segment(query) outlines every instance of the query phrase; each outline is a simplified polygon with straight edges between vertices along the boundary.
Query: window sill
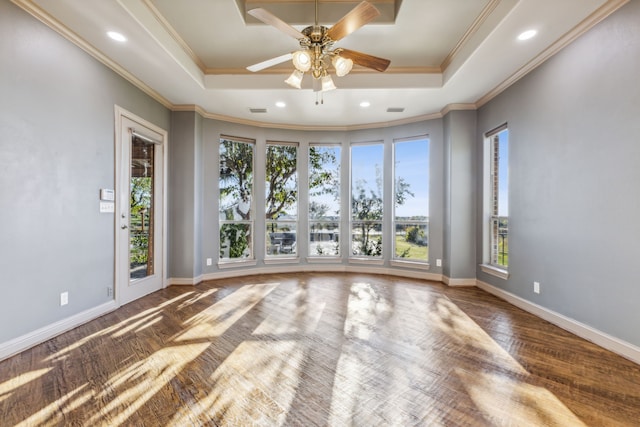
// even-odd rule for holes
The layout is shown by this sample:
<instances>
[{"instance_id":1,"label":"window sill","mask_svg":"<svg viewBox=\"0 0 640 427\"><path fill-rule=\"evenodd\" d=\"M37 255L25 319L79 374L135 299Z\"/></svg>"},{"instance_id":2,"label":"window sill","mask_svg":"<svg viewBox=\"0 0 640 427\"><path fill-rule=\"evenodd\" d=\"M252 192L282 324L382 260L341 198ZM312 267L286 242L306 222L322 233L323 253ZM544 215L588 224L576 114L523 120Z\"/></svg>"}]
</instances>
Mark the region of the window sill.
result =
<instances>
[{"instance_id":1,"label":"window sill","mask_svg":"<svg viewBox=\"0 0 640 427\"><path fill-rule=\"evenodd\" d=\"M324 257L317 256L313 257L307 257L306 260L309 263L341 263L342 259L341 257L333 256L326 256Z\"/></svg>"},{"instance_id":2,"label":"window sill","mask_svg":"<svg viewBox=\"0 0 640 427\"><path fill-rule=\"evenodd\" d=\"M481 264L480 266L482 271L486 273L505 280L509 278L509 273L507 270L491 265L485 264Z\"/></svg>"},{"instance_id":3,"label":"window sill","mask_svg":"<svg viewBox=\"0 0 640 427\"><path fill-rule=\"evenodd\" d=\"M239 260L219 261L218 264L218 268L222 269L227 268L231 268L249 266L255 266L258 262L254 259L247 259L243 260Z\"/></svg>"},{"instance_id":4,"label":"window sill","mask_svg":"<svg viewBox=\"0 0 640 427\"><path fill-rule=\"evenodd\" d=\"M299 258L295 257L269 257L271 258L266 258L264 259L264 263L265 265L278 264L290 264L299 263Z\"/></svg>"},{"instance_id":5,"label":"window sill","mask_svg":"<svg viewBox=\"0 0 640 427\"><path fill-rule=\"evenodd\" d=\"M360 264L379 265L384 265L384 260L379 258L349 258L349 260L348 260L350 264Z\"/></svg>"},{"instance_id":6,"label":"window sill","mask_svg":"<svg viewBox=\"0 0 640 427\"><path fill-rule=\"evenodd\" d=\"M398 267L414 268L416 269L429 270L430 268L430 264L425 262L408 261L398 260L391 260L390 263L391 266Z\"/></svg>"}]
</instances>

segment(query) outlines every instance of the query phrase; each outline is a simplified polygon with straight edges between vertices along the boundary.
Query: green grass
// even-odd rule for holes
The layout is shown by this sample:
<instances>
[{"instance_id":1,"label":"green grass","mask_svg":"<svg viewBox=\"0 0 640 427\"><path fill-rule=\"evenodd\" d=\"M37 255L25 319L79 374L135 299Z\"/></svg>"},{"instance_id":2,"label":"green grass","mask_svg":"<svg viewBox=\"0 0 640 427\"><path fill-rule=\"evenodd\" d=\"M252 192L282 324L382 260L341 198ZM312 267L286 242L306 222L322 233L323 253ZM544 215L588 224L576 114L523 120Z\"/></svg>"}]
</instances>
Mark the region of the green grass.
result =
<instances>
[{"instance_id":1,"label":"green grass","mask_svg":"<svg viewBox=\"0 0 640 427\"><path fill-rule=\"evenodd\" d=\"M399 257L402 253L408 249L408 254L402 259L411 260L428 261L428 246L423 246L417 245L413 243L407 242L403 236L395 236L395 245L396 257Z\"/></svg>"},{"instance_id":2,"label":"green grass","mask_svg":"<svg viewBox=\"0 0 640 427\"><path fill-rule=\"evenodd\" d=\"M508 238L503 240L503 241L498 243L498 252L497 263L499 266L508 267L509 250L508 243Z\"/></svg>"}]
</instances>

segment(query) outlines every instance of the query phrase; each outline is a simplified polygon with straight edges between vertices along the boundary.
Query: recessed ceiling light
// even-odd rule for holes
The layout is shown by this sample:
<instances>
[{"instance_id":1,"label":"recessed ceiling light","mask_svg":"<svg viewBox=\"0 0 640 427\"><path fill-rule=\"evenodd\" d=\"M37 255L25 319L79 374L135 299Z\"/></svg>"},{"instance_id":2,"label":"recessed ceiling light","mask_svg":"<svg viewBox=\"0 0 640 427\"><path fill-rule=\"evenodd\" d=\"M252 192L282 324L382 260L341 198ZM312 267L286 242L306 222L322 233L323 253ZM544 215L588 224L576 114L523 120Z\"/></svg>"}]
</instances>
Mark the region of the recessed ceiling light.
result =
<instances>
[{"instance_id":1,"label":"recessed ceiling light","mask_svg":"<svg viewBox=\"0 0 640 427\"><path fill-rule=\"evenodd\" d=\"M123 42L127 41L126 37L120 33L118 32L112 31L107 32L107 34L111 39L112 39L119 42Z\"/></svg>"},{"instance_id":2,"label":"recessed ceiling light","mask_svg":"<svg viewBox=\"0 0 640 427\"><path fill-rule=\"evenodd\" d=\"M532 38L537 35L537 30L535 30L531 29L533 30L528 30L521 33L517 38L522 41L527 40Z\"/></svg>"},{"instance_id":3,"label":"recessed ceiling light","mask_svg":"<svg viewBox=\"0 0 640 427\"><path fill-rule=\"evenodd\" d=\"M275 103L276 106L280 108L282 108L286 107L286 103L282 101L279 101Z\"/></svg>"},{"instance_id":4,"label":"recessed ceiling light","mask_svg":"<svg viewBox=\"0 0 640 427\"><path fill-rule=\"evenodd\" d=\"M369 101L363 101L359 104L360 106L361 107L366 108L370 106L371 105Z\"/></svg>"}]
</instances>

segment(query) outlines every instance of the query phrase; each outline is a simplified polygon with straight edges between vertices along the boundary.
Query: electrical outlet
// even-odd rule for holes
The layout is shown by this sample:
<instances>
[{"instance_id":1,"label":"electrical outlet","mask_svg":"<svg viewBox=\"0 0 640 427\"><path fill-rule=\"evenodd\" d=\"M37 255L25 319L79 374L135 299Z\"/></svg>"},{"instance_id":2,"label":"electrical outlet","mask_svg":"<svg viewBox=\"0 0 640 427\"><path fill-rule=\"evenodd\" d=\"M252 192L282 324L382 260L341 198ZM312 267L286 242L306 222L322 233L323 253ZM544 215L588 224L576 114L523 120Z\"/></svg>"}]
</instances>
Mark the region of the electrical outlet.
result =
<instances>
[{"instance_id":1,"label":"electrical outlet","mask_svg":"<svg viewBox=\"0 0 640 427\"><path fill-rule=\"evenodd\" d=\"M442 265L442 260L440 259L436 259L436 265L437 267L441 267Z\"/></svg>"},{"instance_id":2,"label":"electrical outlet","mask_svg":"<svg viewBox=\"0 0 640 427\"><path fill-rule=\"evenodd\" d=\"M540 283L534 281L533 283L534 289L534 293L539 294L540 294Z\"/></svg>"},{"instance_id":3,"label":"electrical outlet","mask_svg":"<svg viewBox=\"0 0 640 427\"><path fill-rule=\"evenodd\" d=\"M113 297L113 289L112 287L108 287L107 290L107 296L111 297L112 295Z\"/></svg>"},{"instance_id":4,"label":"electrical outlet","mask_svg":"<svg viewBox=\"0 0 640 427\"><path fill-rule=\"evenodd\" d=\"M63 306L68 304L68 292L62 292L60 295L60 306Z\"/></svg>"},{"instance_id":5,"label":"electrical outlet","mask_svg":"<svg viewBox=\"0 0 640 427\"><path fill-rule=\"evenodd\" d=\"M207 258L206 260L206 264L207 266L211 266L212 264L212 258Z\"/></svg>"}]
</instances>

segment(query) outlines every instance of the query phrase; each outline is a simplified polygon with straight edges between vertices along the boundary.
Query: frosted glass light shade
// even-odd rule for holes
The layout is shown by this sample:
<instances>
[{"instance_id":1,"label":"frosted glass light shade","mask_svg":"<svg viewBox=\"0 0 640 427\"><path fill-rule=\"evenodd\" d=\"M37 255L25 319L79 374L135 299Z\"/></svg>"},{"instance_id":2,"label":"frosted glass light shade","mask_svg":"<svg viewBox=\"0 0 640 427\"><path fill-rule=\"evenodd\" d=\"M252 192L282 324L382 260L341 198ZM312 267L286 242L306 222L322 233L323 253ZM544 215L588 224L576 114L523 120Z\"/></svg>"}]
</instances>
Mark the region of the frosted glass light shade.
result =
<instances>
[{"instance_id":1,"label":"frosted glass light shade","mask_svg":"<svg viewBox=\"0 0 640 427\"><path fill-rule=\"evenodd\" d=\"M328 91L336 89L336 87L330 75L325 75L321 80L322 87L322 91Z\"/></svg>"},{"instance_id":2,"label":"frosted glass light shade","mask_svg":"<svg viewBox=\"0 0 640 427\"><path fill-rule=\"evenodd\" d=\"M304 73L308 71L311 67L311 56L307 50L301 50L294 52L292 60L294 65L296 69Z\"/></svg>"},{"instance_id":3,"label":"frosted glass light shade","mask_svg":"<svg viewBox=\"0 0 640 427\"><path fill-rule=\"evenodd\" d=\"M336 55L332 60L332 62L336 72L336 75L340 77L347 75L351 70L353 66L353 62L350 58L345 58Z\"/></svg>"},{"instance_id":4,"label":"frosted glass light shade","mask_svg":"<svg viewBox=\"0 0 640 427\"><path fill-rule=\"evenodd\" d=\"M299 89L301 88L301 84L303 77L304 73L298 70L294 70L294 71L284 82L295 88Z\"/></svg>"}]
</instances>

